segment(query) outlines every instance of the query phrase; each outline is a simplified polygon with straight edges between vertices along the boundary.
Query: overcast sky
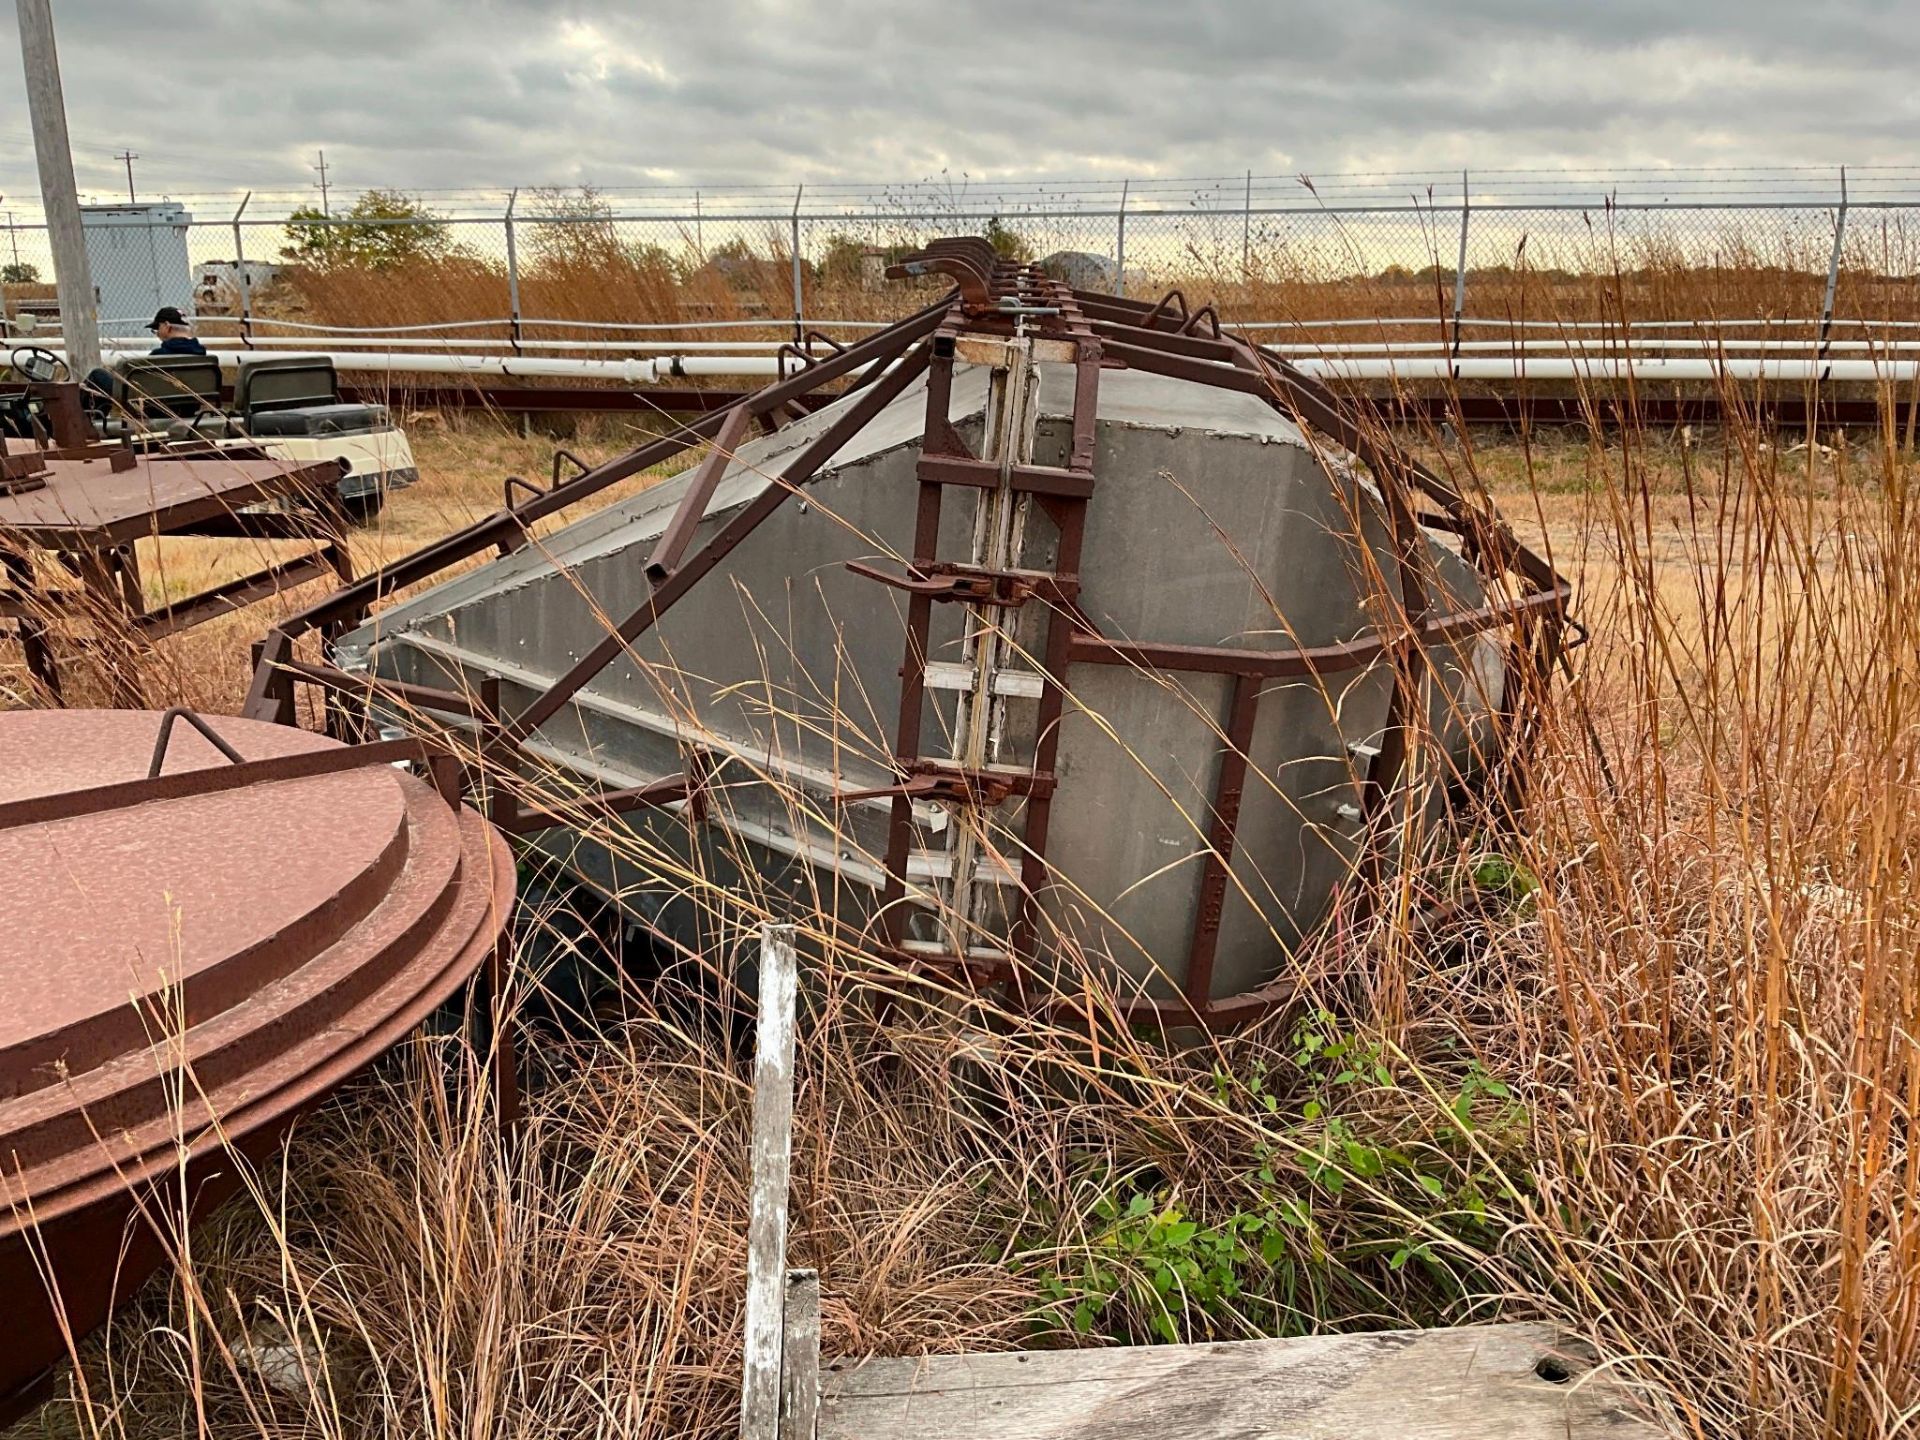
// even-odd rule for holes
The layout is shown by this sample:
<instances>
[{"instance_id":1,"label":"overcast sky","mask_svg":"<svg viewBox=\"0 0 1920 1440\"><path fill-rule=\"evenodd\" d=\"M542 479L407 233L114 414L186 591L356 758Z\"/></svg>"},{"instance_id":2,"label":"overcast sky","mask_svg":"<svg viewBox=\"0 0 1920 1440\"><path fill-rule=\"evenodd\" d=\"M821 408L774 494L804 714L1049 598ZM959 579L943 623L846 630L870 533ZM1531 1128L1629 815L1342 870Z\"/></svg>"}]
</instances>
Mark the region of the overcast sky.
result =
<instances>
[{"instance_id":1,"label":"overcast sky","mask_svg":"<svg viewBox=\"0 0 1920 1440\"><path fill-rule=\"evenodd\" d=\"M1907 163L1920 129L1920 34L1912 1L1550 0L1184 0L670 0L53 0L81 189L107 198L125 179L113 152L130 146L142 191L173 194L309 184L314 152L323 146L340 190L593 183L599 186L912 180L961 171L981 180L1459 168ZM10 51L0 69L0 194L31 201L37 192L13 26L3 23Z\"/></svg>"}]
</instances>

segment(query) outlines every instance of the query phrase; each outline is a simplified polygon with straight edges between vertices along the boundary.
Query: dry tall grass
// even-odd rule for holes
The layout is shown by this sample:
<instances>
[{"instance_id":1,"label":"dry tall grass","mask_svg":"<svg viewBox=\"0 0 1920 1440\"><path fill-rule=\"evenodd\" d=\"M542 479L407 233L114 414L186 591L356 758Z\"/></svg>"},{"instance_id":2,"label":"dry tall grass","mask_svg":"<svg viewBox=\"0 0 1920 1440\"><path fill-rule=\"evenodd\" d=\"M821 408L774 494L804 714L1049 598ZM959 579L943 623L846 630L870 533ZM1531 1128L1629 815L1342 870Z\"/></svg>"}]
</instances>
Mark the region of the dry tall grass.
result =
<instances>
[{"instance_id":1,"label":"dry tall grass","mask_svg":"<svg viewBox=\"0 0 1920 1440\"><path fill-rule=\"evenodd\" d=\"M1457 902L1421 944L1385 920L1335 926L1293 964L1303 984L1298 1010L1216 1043L1183 1046L1115 1022L1090 974L1086 1020L1061 1027L1002 1012L992 997L928 996L845 945L821 915L798 1085L794 1254L823 1270L826 1350L836 1356L1547 1315L1585 1333L1656 1410L1695 1435L1895 1436L1920 1412L1920 1156L1910 1144L1920 977L1910 876L1920 845L1914 463L1890 429L1826 454L1738 421L1697 448L1635 431L1585 441L1469 436L1436 452L1467 488L1486 484L1576 578L1592 639L1543 739L1525 836L1441 847L1397 885ZM422 1040L308 1125L256 1196L195 1234L190 1260L85 1348L73 1395L29 1425L54 1434L721 1435L734 1424L745 1228L746 1072L729 952L579 994L588 927L548 892L526 916L521 991L537 1083L519 1144L495 1136L481 1074L451 1039ZM456 509L494 493L490 477L416 495Z\"/></svg>"},{"instance_id":2,"label":"dry tall grass","mask_svg":"<svg viewBox=\"0 0 1920 1440\"><path fill-rule=\"evenodd\" d=\"M1759 320L1778 322L1781 335L1810 335L1821 312L1832 235L1829 216L1695 219L1710 231L1675 229L1681 222L1601 210L1546 232L1523 228L1547 216L1482 218L1473 243L1467 278L1467 314L1485 319L1577 322ZM1129 242L1125 287L1136 298L1154 299L1175 286L1234 321L1314 321L1430 317L1438 328L1452 312L1457 236L1453 216L1408 214L1312 224L1301 233L1267 227L1244 256L1238 243L1201 243L1142 215ZM521 314L539 319L679 324L678 339L699 338L702 323L766 319L765 329L717 331L704 338L781 338L790 331L793 308L791 239L781 226L733 239L720 251L702 252L688 235L664 236L654 227L593 222L523 226L519 260ZM259 299L258 314L342 326L410 325L502 319L511 311L506 261L485 242L471 240L440 256L396 263L300 266ZM811 231L803 242L803 303L807 316L852 320L895 319L924 304L933 292L924 285L881 280L885 256L927 239L925 227L903 225L863 263L861 236ZM1835 315L1853 319L1920 321L1920 240L1900 218L1856 218L1849 229L1835 296ZM1022 235L1015 220L999 232L1020 258L1035 258L1051 241ZM597 336L595 331L541 331L542 339Z\"/></svg>"}]
</instances>

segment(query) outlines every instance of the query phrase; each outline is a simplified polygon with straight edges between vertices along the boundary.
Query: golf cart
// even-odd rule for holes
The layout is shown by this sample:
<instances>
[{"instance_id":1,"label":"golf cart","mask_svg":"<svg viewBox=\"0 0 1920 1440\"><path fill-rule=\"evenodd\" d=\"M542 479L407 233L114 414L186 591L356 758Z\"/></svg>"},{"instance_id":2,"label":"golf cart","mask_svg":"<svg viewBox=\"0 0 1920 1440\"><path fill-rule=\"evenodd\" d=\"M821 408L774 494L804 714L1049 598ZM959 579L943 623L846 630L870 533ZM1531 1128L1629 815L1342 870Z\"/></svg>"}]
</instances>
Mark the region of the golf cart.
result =
<instances>
[{"instance_id":1,"label":"golf cart","mask_svg":"<svg viewBox=\"0 0 1920 1440\"><path fill-rule=\"evenodd\" d=\"M67 384L71 373L62 357L34 345L14 348L10 362L10 383L0 390L0 437L28 442L44 447L84 440L88 434L76 393ZM55 412L64 400L64 414Z\"/></svg>"},{"instance_id":2,"label":"golf cart","mask_svg":"<svg viewBox=\"0 0 1920 1440\"><path fill-rule=\"evenodd\" d=\"M122 359L115 368L126 387L123 403L93 427L103 440L127 439L138 449L163 449L197 442L216 449L242 448L298 466L338 459L346 468L340 487L346 513L359 524L368 522L381 510L387 491L414 483L418 473L408 440L383 405L343 402L333 361L317 355L243 359L235 381L232 408L223 408L219 357L212 355L145 355ZM65 362L37 346L14 350L12 368L30 381L64 378Z\"/></svg>"}]
</instances>

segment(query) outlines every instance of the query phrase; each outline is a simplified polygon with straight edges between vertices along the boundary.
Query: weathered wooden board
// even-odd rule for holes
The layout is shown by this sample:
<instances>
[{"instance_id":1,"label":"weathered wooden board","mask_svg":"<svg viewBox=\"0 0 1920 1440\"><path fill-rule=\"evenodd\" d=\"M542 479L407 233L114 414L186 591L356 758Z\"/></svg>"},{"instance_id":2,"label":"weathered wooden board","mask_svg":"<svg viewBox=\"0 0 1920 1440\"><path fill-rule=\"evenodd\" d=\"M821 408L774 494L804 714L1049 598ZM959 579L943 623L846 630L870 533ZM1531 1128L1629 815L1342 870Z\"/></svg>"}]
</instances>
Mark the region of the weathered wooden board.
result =
<instances>
[{"instance_id":1,"label":"weathered wooden board","mask_svg":"<svg viewBox=\"0 0 1920 1440\"><path fill-rule=\"evenodd\" d=\"M814 1440L817 1428L820 1370L820 1303L818 1271L811 1268L787 1270L782 1345L780 1440Z\"/></svg>"},{"instance_id":2,"label":"weathered wooden board","mask_svg":"<svg viewBox=\"0 0 1920 1440\"><path fill-rule=\"evenodd\" d=\"M744 1440L776 1440L780 1427L787 1276L785 1258L790 1163L797 976L794 927L768 925L762 931L755 1058L747 1283L740 1434Z\"/></svg>"},{"instance_id":3,"label":"weathered wooden board","mask_svg":"<svg viewBox=\"0 0 1920 1440\"><path fill-rule=\"evenodd\" d=\"M819 1440L1282 1440L1650 1440L1664 1433L1619 1385L1546 1324L1517 1324L1211 1344L844 1361L823 1365Z\"/></svg>"}]
</instances>

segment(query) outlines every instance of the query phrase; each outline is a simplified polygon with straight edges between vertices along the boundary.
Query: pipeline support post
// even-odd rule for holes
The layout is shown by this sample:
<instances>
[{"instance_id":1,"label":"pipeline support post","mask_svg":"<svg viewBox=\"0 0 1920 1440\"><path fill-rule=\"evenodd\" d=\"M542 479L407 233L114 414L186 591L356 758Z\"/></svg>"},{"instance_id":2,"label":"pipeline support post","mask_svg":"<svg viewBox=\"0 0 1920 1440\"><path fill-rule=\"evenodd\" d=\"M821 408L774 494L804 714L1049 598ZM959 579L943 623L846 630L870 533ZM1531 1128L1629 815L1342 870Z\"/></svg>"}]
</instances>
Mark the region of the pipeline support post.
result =
<instances>
[{"instance_id":1,"label":"pipeline support post","mask_svg":"<svg viewBox=\"0 0 1920 1440\"><path fill-rule=\"evenodd\" d=\"M503 219L509 299L509 322L511 346L516 355L521 354L522 325L514 214L518 191L516 186L510 193Z\"/></svg>"},{"instance_id":2,"label":"pipeline support post","mask_svg":"<svg viewBox=\"0 0 1920 1440\"><path fill-rule=\"evenodd\" d=\"M800 211L804 189L802 185L797 187L791 218L792 283L794 314L794 344L798 346L804 344L804 312L800 225Z\"/></svg>"},{"instance_id":3,"label":"pipeline support post","mask_svg":"<svg viewBox=\"0 0 1920 1440\"><path fill-rule=\"evenodd\" d=\"M1463 169L1461 217L1452 317L1451 358L1457 362L1461 351L1470 213L1470 195L1467 171ZM1458 378L1457 363L1454 368L1454 378Z\"/></svg>"},{"instance_id":4,"label":"pipeline support post","mask_svg":"<svg viewBox=\"0 0 1920 1440\"><path fill-rule=\"evenodd\" d=\"M1824 360L1828 355L1837 289L1838 274L1842 256L1849 209L1846 169L1843 165L1840 170L1840 195L1820 320L1818 349L1816 358ZM1820 377L1823 382L1828 377L1824 371Z\"/></svg>"},{"instance_id":5,"label":"pipeline support post","mask_svg":"<svg viewBox=\"0 0 1920 1440\"><path fill-rule=\"evenodd\" d=\"M239 292L241 315L240 333L243 345L250 346L252 341L250 328L251 316L250 281L246 264L242 234L242 217L251 198L251 190L244 195L231 221L234 242L236 279Z\"/></svg>"},{"instance_id":6,"label":"pipeline support post","mask_svg":"<svg viewBox=\"0 0 1920 1440\"><path fill-rule=\"evenodd\" d=\"M1116 241L1116 260L1113 293L1117 296L1124 296L1126 215L1130 181L1124 180L1117 216Z\"/></svg>"},{"instance_id":7,"label":"pipeline support post","mask_svg":"<svg viewBox=\"0 0 1920 1440\"><path fill-rule=\"evenodd\" d=\"M1246 173L1245 189L1243 203L1243 229L1242 264L1243 282L1251 282L1250 257L1251 190L1252 176L1250 168Z\"/></svg>"}]
</instances>

